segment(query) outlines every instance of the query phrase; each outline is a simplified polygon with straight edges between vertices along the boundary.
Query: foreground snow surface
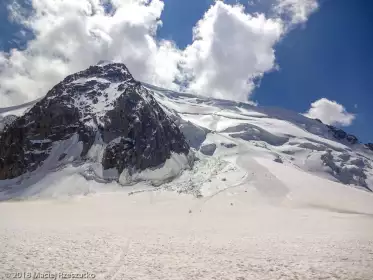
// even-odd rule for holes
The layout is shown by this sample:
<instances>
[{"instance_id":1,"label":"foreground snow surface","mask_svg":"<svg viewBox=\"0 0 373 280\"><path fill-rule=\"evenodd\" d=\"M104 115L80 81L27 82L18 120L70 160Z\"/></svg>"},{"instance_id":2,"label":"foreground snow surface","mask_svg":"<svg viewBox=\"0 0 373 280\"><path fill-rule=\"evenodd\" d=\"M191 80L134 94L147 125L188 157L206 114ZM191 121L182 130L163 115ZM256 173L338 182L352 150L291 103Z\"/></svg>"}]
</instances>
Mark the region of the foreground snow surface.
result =
<instances>
[{"instance_id":1,"label":"foreground snow surface","mask_svg":"<svg viewBox=\"0 0 373 280\"><path fill-rule=\"evenodd\" d=\"M373 280L373 197L370 193L324 179L264 158L251 158L243 155L231 159L232 164L225 161L199 160L194 168L167 185L157 189L143 185L125 188L112 184L103 185L93 181L77 180L76 174L59 171L49 175L38 183L41 189L46 181L54 191L70 184L80 184L81 189L97 190L86 196L77 196L54 199L0 202L0 279L6 279L7 273L17 272L44 273L93 273L96 279L359 279ZM199 195L194 195L181 192L183 186L196 186ZM174 188L180 191L169 191Z\"/></svg>"},{"instance_id":2,"label":"foreground snow surface","mask_svg":"<svg viewBox=\"0 0 373 280\"><path fill-rule=\"evenodd\" d=\"M149 86L166 112L175 119L199 158L191 169L175 168L183 162L174 158L159 168L135 174L133 185L99 180L91 162L58 162L55 152L35 174L26 174L23 180L0 181L0 275L0 279L13 279L30 275L45 279L63 279L59 273L88 273L98 279L233 279L237 280L284 279L344 279L373 280L373 192L373 152L359 144L355 145L336 141L324 125L297 114L274 108L266 108L172 92ZM9 108L0 108L0 130L6 116L22 114L32 103ZM71 139L56 146L72 155L80 152L78 144ZM100 154L100 141L91 150L91 160L96 165Z\"/></svg>"}]
</instances>

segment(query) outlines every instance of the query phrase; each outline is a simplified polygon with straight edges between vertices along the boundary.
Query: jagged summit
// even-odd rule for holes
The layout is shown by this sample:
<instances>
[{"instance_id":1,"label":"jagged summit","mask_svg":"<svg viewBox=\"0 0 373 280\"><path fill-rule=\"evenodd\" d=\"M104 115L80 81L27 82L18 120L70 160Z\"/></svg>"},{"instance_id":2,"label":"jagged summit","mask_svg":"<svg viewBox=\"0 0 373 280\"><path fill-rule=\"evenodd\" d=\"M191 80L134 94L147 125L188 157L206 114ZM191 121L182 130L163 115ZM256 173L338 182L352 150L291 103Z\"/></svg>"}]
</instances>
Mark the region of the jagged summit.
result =
<instances>
[{"instance_id":1,"label":"jagged summit","mask_svg":"<svg viewBox=\"0 0 373 280\"><path fill-rule=\"evenodd\" d=\"M143 170L150 167L155 167L165 162L174 153L187 155L189 151L189 147L179 129L160 107L150 92L134 79L125 65L119 63L103 64L92 66L85 70L69 76L50 90L47 94L22 116L18 118L5 128L0 135L0 180L15 178L56 161L59 165L76 160L95 160L100 162L104 170L114 169L120 174L124 169L128 169L130 173L135 170ZM103 147L100 155L94 155L98 145Z\"/></svg>"}]
</instances>

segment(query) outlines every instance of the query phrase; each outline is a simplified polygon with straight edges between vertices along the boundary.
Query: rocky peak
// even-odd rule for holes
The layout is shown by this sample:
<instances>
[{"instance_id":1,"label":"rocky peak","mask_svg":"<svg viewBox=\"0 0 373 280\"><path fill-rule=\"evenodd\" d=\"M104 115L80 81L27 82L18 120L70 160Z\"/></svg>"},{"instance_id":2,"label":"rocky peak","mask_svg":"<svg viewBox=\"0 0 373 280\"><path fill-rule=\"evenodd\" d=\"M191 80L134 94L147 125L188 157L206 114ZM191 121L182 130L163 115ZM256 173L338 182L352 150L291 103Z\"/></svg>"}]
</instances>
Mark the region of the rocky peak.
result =
<instances>
[{"instance_id":1,"label":"rocky peak","mask_svg":"<svg viewBox=\"0 0 373 280\"><path fill-rule=\"evenodd\" d=\"M0 133L0 180L14 178L37 169L53 156L63 163L71 152L71 144L67 152L62 143L69 141L75 143L74 150L80 150L68 160L84 159L96 140L100 139L105 147L100 162L104 169L115 168L120 174L125 168L131 172L157 166L165 162L172 152L185 154L189 153L189 147L183 135L175 124L165 113L155 100L150 92L134 79L124 64L116 63L102 63L67 77L53 88L25 114L14 121Z\"/></svg>"},{"instance_id":2,"label":"rocky peak","mask_svg":"<svg viewBox=\"0 0 373 280\"><path fill-rule=\"evenodd\" d=\"M340 141L347 141L349 144L354 145L358 143L359 143L359 141L357 137L351 134L346 133L344 130L338 128L331 125L326 125L336 139Z\"/></svg>"},{"instance_id":3,"label":"rocky peak","mask_svg":"<svg viewBox=\"0 0 373 280\"><path fill-rule=\"evenodd\" d=\"M331 125L325 125L329 130L332 134L334 138L340 141L346 141L350 144L352 145L360 143L357 137L351 134L346 133L345 131L341 129ZM320 123L323 124L324 124L321 120L316 118L315 120Z\"/></svg>"}]
</instances>

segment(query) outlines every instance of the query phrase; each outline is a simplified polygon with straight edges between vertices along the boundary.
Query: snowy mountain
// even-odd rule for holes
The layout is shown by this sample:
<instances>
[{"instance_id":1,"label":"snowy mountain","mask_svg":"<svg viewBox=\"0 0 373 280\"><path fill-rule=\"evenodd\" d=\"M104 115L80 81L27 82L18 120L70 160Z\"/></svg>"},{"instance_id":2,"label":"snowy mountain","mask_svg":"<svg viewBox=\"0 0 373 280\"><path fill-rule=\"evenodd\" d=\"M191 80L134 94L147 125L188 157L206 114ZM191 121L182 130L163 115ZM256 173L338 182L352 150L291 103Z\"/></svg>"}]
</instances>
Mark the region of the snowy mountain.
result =
<instances>
[{"instance_id":1,"label":"snowy mountain","mask_svg":"<svg viewBox=\"0 0 373 280\"><path fill-rule=\"evenodd\" d=\"M0 136L0 178L7 191L11 190L11 198L14 190L11 186L17 182L25 188L33 184L34 178L71 164L86 168L83 174L85 178L107 181L115 180L125 185L142 179L139 173L162 166L169 158L169 164L177 162L176 169L156 179L144 178L154 184L160 184L179 175L183 169L192 167L193 157L189 150L189 145L199 158L213 157L215 161L244 154L248 157L259 157L269 159L286 166L297 168L326 179L371 191L373 187L373 152L370 144L362 145L356 137L332 126L325 125L319 120L309 119L299 114L278 108L269 108L231 101L215 99L167 90L135 81L124 64L102 62L83 71L69 76L49 91L45 97L33 103L0 109L2 132Z\"/></svg>"},{"instance_id":2,"label":"snowy mountain","mask_svg":"<svg viewBox=\"0 0 373 280\"><path fill-rule=\"evenodd\" d=\"M349 185L361 187L367 190L373 190L373 152L371 144L362 144L355 136L348 134L342 130L332 126L323 124L320 120L309 119L300 114L279 108L273 108L254 106L249 104L178 93L148 85L146 86L154 91L156 99L169 114L179 121L180 128L188 140L191 146L207 155L224 156L245 152L250 156L259 156L269 158L286 165L295 167L327 179Z\"/></svg>"},{"instance_id":3,"label":"snowy mountain","mask_svg":"<svg viewBox=\"0 0 373 280\"><path fill-rule=\"evenodd\" d=\"M0 251L0 279L18 278L29 272L36 278L63 278L62 272L97 279L346 279L373 280L373 167L373 145L364 145L355 137L336 128L280 108L270 108L171 91L135 81L124 64L101 63L68 77L49 91L45 97L27 104L0 109Z\"/></svg>"},{"instance_id":4,"label":"snowy mountain","mask_svg":"<svg viewBox=\"0 0 373 280\"><path fill-rule=\"evenodd\" d=\"M13 118L9 115L4 117L7 122L0 136L0 180L24 179L40 172L66 165L67 163L80 161L84 162L91 161L100 164L101 172L100 177L113 176L118 179L118 174L125 173L129 175L164 163L174 153L185 159L189 152L189 147L179 129L159 106L150 92L134 79L123 64L99 64L81 72L69 76L50 90L47 95L36 103L24 114L18 118Z\"/></svg>"}]
</instances>

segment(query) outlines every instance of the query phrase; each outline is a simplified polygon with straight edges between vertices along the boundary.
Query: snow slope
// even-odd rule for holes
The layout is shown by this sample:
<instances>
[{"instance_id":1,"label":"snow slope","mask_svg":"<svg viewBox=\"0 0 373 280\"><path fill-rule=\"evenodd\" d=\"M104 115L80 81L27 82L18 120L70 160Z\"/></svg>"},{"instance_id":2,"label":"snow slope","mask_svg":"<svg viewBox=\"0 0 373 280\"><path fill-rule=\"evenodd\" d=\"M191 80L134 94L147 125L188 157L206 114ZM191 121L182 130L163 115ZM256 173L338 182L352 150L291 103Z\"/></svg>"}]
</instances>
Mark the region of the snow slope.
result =
<instances>
[{"instance_id":1,"label":"snow slope","mask_svg":"<svg viewBox=\"0 0 373 280\"><path fill-rule=\"evenodd\" d=\"M353 145L336 141L324 125L297 114L280 109L258 107L247 104L177 93L146 85L155 92L155 97L169 115L173 117L195 150L197 160L192 168L181 173L175 172L173 167L184 162L175 156L158 169L147 170L133 177L135 181L130 184L125 177L113 182L95 180L89 165L72 162L63 167L47 172L24 185L11 186L11 191L1 192L2 199L11 199L0 203L0 279L10 279L8 273L16 272L45 273L91 273L98 279L310 279L373 279L373 195L372 153L361 144ZM164 174L173 174L174 180L164 180ZM101 152L97 143L97 150L91 151L93 156Z\"/></svg>"},{"instance_id":2,"label":"snow slope","mask_svg":"<svg viewBox=\"0 0 373 280\"><path fill-rule=\"evenodd\" d=\"M72 190L73 186L90 191L92 195L63 198L58 194L59 199L0 203L0 279L6 279L6 273L16 272L89 273L100 279L303 279L349 279L370 280L373 276L373 198L371 194L320 178L291 167L285 167L268 159L242 157L235 158L241 169L234 164L216 160L201 160L195 168L166 186L178 192L165 191L142 184L121 190L116 184L103 185L94 181L87 181L73 173L66 171L49 175L41 184L47 190ZM184 194L183 190L197 195Z\"/></svg>"},{"instance_id":3,"label":"snow slope","mask_svg":"<svg viewBox=\"0 0 373 280\"><path fill-rule=\"evenodd\" d=\"M364 145L358 143L353 145L345 140L338 141L328 127L316 120L307 118L302 115L279 108L262 107L238 102L208 98L174 92L149 85L145 86L154 91L157 100L169 114L181 120L181 126L187 129L182 130L192 143L196 143L194 135L199 135L200 140L197 145L191 145L198 150L206 145L210 145L208 153L211 154L211 143L216 145L213 155L219 157L245 152L249 153L249 155L258 154L263 157L271 158L288 166L293 166L327 179L371 191L373 187L373 152ZM201 133L201 128L206 133ZM227 149L227 144L232 148Z\"/></svg>"}]
</instances>

